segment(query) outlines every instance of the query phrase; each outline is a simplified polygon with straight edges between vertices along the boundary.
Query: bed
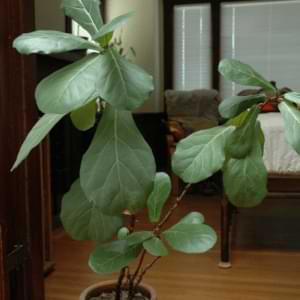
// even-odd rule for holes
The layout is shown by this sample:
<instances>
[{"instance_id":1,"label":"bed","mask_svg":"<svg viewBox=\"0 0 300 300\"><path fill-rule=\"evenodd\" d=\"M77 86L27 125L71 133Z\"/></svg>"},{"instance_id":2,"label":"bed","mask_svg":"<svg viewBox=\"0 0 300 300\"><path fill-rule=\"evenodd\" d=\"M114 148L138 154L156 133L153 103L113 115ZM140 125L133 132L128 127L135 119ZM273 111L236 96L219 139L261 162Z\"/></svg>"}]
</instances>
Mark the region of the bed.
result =
<instances>
[{"instance_id":1,"label":"bed","mask_svg":"<svg viewBox=\"0 0 300 300\"><path fill-rule=\"evenodd\" d=\"M282 198L293 197L300 198L300 157L285 140L283 119L280 113L276 112L272 113L259 114L259 118L265 137L264 156L264 160L269 176L269 196ZM230 256L230 236L232 220L234 213L237 209L232 206L224 196L222 200L221 219L221 260L219 266L222 268L227 268L231 267Z\"/></svg>"}]
</instances>

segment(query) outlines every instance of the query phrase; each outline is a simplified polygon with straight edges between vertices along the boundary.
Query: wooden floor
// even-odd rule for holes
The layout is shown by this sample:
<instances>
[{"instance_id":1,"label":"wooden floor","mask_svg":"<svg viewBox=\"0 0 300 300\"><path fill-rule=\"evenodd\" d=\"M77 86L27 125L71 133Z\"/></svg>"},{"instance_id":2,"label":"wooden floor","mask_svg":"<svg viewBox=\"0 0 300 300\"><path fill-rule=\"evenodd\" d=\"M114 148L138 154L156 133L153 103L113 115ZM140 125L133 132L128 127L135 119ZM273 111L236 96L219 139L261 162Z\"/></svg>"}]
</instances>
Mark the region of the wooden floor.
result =
<instances>
[{"instance_id":1,"label":"wooden floor","mask_svg":"<svg viewBox=\"0 0 300 300\"><path fill-rule=\"evenodd\" d=\"M162 259L144 280L156 288L160 300L300 300L300 250L299 239L300 201L292 202L279 200L269 199L262 207L253 210L243 211L238 215L238 226L235 236L233 256L233 268L224 270L218 268L219 252L218 245L209 253L202 255L186 255L174 252L169 257ZM47 300L77 300L81 291L86 287L97 282L114 277L103 277L93 273L87 266L87 258L94 244L87 242L76 242L69 239L64 233L55 234L56 271L46 278L46 290ZM203 212L206 217L206 221L219 231L219 204L218 199L210 198L202 198L196 195L191 195L184 203L172 221L174 222L188 211L195 210ZM146 216L142 214L139 226L143 229L147 227L144 223Z\"/></svg>"}]
</instances>

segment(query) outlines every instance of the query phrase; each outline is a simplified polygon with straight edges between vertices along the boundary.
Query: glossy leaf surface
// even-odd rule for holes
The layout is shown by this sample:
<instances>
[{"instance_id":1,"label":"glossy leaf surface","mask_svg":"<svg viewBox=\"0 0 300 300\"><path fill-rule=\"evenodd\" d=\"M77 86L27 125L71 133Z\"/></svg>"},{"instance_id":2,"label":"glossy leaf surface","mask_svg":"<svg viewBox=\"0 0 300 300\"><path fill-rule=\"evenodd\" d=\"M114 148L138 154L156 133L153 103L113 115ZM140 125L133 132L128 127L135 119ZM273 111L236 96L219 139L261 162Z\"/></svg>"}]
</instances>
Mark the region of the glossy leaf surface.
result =
<instances>
[{"instance_id":1,"label":"glossy leaf surface","mask_svg":"<svg viewBox=\"0 0 300 300\"><path fill-rule=\"evenodd\" d=\"M253 147L249 155L243 159L236 159L232 158L227 161L223 170L223 177L225 192L227 195L230 202L237 207L254 207L261 203L267 195L267 187L266 189L268 175L263 160L261 143L258 130L257 129L255 138L253 141Z\"/></svg>"},{"instance_id":2,"label":"glossy leaf surface","mask_svg":"<svg viewBox=\"0 0 300 300\"><path fill-rule=\"evenodd\" d=\"M98 74L101 66L100 62L103 57L102 55L91 54L74 63L55 72L40 82L36 90L36 96L37 104L40 110L46 113L54 113L61 114L68 113L83 106L94 99L98 96L99 81Z\"/></svg>"},{"instance_id":3,"label":"glossy leaf surface","mask_svg":"<svg viewBox=\"0 0 300 300\"><path fill-rule=\"evenodd\" d=\"M284 94L284 98L287 100L297 104L300 104L300 93L298 92L292 92Z\"/></svg>"},{"instance_id":4,"label":"glossy leaf surface","mask_svg":"<svg viewBox=\"0 0 300 300\"><path fill-rule=\"evenodd\" d=\"M70 116L73 124L76 128L82 131L85 131L90 129L95 125L96 121L97 105L96 101L91 101L93 102L90 102L84 106L72 112Z\"/></svg>"},{"instance_id":5,"label":"glossy leaf surface","mask_svg":"<svg viewBox=\"0 0 300 300\"><path fill-rule=\"evenodd\" d=\"M23 160L25 160L32 150L34 148L41 143L41 142L47 135L51 130L64 116L64 115L51 114L47 114L40 118L40 119L34 126L27 136L21 147L17 156L17 158L11 170L11 171L18 167Z\"/></svg>"},{"instance_id":6,"label":"glossy leaf surface","mask_svg":"<svg viewBox=\"0 0 300 300\"><path fill-rule=\"evenodd\" d=\"M158 256L160 257L167 256L168 254L168 250L162 241L162 240L157 237L153 237L153 238L148 240L143 243L143 247L145 248L148 253L154 256Z\"/></svg>"},{"instance_id":7,"label":"glossy leaf surface","mask_svg":"<svg viewBox=\"0 0 300 300\"><path fill-rule=\"evenodd\" d=\"M67 233L75 240L92 240L102 242L110 240L117 232L122 225L122 216L105 216L93 201L88 201L81 188L79 180L77 180L72 186L69 192L64 197L62 203L61 219Z\"/></svg>"},{"instance_id":8,"label":"glossy leaf surface","mask_svg":"<svg viewBox=\"0 0 300 300\"><path fill-rule=\"evenodd\" d=\"M219 71L224 77L226 79L242 85L260 87L269 92L275 93L276 89L272 85L271 83L264 78L258 73L249 65L233 59L225 59L220 62L219 67Z\"/></svg>"},{"instance_id":9,"label":"glossy leaf surface","mask_svg":"<svg viewBox=\"0 0 300 300\"><path fill-rule=\"evenodd\" d=\"M100 12L100 0L63 0L62 6L63 6L66 15L70 17L80 25L86 30L93 36L99 31L103 24L103 21Z\"/></svg>"},{"instance_id":10,"label":"glossy leaf surface","mask_svg":"<svg viewBox=\"0 0 300 300\"><path fill-rule=\"evenodd\" d=\"M107 274L117 272L121 270L124 267L128 266L133 260L137 258L142 248L139 246L129 246L126 240L120 240L118 241L114 241L110 243L103 245L99 245L91 254L89 260L89 265L94 272L99 273Z\"/></svg>"},{"instance_id":11,"label":"glossy leaf surface","mask_svg":"<svg viewBox=\"0 0 300 300\"><path fill-rule=\"evenodd\" d=\"M112 215L120 213L127 209L133 213L145 207L147 199L152 189L155 172L155 161L151 149L146 143L136 127L130 112L114 110L110 105L105 110L101 121L91 145L83 158L80 173L81 183L84 190L89 199L96 201L97 205L107 213Z\"/></svg>"},{"instance_id":12,"label":"glossy leaf surface","mask_svg":"<svg viewBox=\"0 0 300 300\"><path fill-rule=\"evenodd\" d=\"M300 154L300 112L295 105L289 102L285 101L284 101L280 103L279 108L284 120L284 124L286 140L287 140L288 144L292 146L295 151L299 154Z\"/></svg>"},{"instance_id":13,"label":"glossy leaf surface","mask_svg":"<svg viewBox=\"0 0 300 300\"><path fill-rule=\"evenodd\" d=\"M228 137L226 145L226 153L231 157L240 159L246 157L250 153L252 148L254 135L256 134L256 124L258 115L260 111L257 107L253 107L249 112L244 120L240 126L236 128L234 132Z\"/></svg>"},{"instance_id":14,"label":"glossy leaf surface","mask_svg":"<svg viewBox=\"0 0 300 300\"><path fill-rule=\"evenodd\" d=\"M37 54L35 53L44 54L52 54L65 52L73 50L84 49L100 50L99 46L94 43L81 38L70 34L57 31L48 31L36 31L29 33L25 33L19 36L13 43L13 47L17 49L19 53L24 54Z\"/></svg>"},{"instance_id":15,"label":"glossy leaf surface","mask_svg":"<svg viewBox=\"0 0 300 300\"><path fill-rule=\"evenodd\" d=\"M222 168L225 160L225 146L228 136L233 132L235 128L231 126L225 127L222 126L199 131L191 135L177 144L175 155L173 156L172 165L173 171L186 182L191 183L196 183L209 177Z\"/></svg>"},{"instance_id":16,"label":"glossy leaf surface","mask_svg":"<svg viewBox=\"0 0 300 300\"><path fill-rule=\"evenodd\" d=\"M171 191L171 180L168 174L161 172L157 173L154 179L154 184L153 189L148 199L147 204L148 208L149 218L152 223L155 223L159 221L161 214L163 208L170 195Z\"/></svg>"},{"instance_id":17,"label":"glossy leaf surface","mask_svg":"<svg viewBox=\"0 0 300 300\"><path fill-rule=\"evenodd\" d=\"M261 95L255 95L253 96L235 96L224 99L219 106L219 111L222 117L226 118L231 118L235 117L241 113L255 104L260 103L265 101L265 96Z\"/></svg>"},{"instance_id":18,"label":"glossy leaf surface","mask_svg":"<svg viewBox=\"0 0 300 300\"><path fill-rule=\"evenodd\" d=\"M130 62L119 54L116 49L108 49L104 55L98 70L99 79L101 83L100 92L100 96L106 101L116 108L123 110L133 110L141 106L149 97L154 88L153 83L153 78L141 68Z\"/></svg>"}]
</instances>

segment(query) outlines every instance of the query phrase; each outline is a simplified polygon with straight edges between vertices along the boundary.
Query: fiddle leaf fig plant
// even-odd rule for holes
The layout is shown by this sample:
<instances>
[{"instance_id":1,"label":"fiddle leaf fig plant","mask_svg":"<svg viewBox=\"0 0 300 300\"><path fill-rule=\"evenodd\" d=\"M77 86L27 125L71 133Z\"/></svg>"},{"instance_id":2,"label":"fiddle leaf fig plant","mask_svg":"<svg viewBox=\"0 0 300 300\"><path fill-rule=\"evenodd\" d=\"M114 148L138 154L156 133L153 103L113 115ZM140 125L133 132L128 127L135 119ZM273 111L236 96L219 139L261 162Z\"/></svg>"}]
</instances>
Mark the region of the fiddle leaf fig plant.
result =
<instances>
[{"instance_id":1,"label":"fiddle leaf fig plant","mask_svg":"<svg viewBox=\"0 0 300 300\"><path fill-rule=\"evenodd\" d=\"M105 25L100 14L100 0L65 0L61 3L65 13L90 33L90 39L86 40L66 33L46 30L23 34L14 41L13 45L20 54L51 54L80 49L89 49L85 57L55 72L40 82L37 86L35 95L37 107L44 114L30 132L22 145L12 169L17 168L30 153L47 135L58 122L68 116L76 128L83 131L97 126L96 132L89 148L82 158L79 177L62 200L61 220L67 233L76 240L91 240L96 242L96 247L89 257L90 268L100 274L119 272L115 290L114 300L124 299L124 290L128 300L133 300L145 275L160 258L170 254L169 248L186 253L204 253L214 246L217 238L214 230L204 223L204 217L198 212L191 213L174 225L169 226L168 222L190 187L189 183L171 206L166 204L171 192L171 181L169 175L163 172L157 173L152 151L137 128L132 115L133 110L143 105L154 88L152 76L126 58L119 43L115 43L114 32L120 25L127 21L132 14L121 15ZM186 169L185 179L194 182L200 181L222 167L226 158L224 148L227 137L235 130L234 126L225 126L213 130L205 137L196 135L180 145L176 158L175 169L180 173ZM141 210L148 208L150 231L137 231L136 220ZM145 264L146 255L153 257L151 264ZM96 115L100 108L101 113L100 120L97 125ZM139 261L134 269L129 266L135 260ZM191 155L196 155L195 159L189 159ZM219 151L213 150L217 144ZM201 153L207 155L203 160Z\"/></svg>"},{"instance_id":2,"label":"fiddle leaf fig plant","mask_svg":"<svg viewBox=\"0 0 300 300\"><path fill-rule=\"evenodd\" d=\"M267 171L263 161L264 135L258 119L262 106L269 103L278 107L284 120L286 139L296 152L300 155L300 111L298 107L300 103L300 93L294 92L284 92L284 89L279 89L273 84L267 80L250 66L237 60L231 59L223 59L219 65L219 71L224 78L237 84L261 88L255 95L229 97L223 100L219 107L220 115L228 121L221 126L196 132L179 143L172 161L174 172L186 182L191 183L206 179L216 172L222 169L224 188L225 192L230 202L237 207L252 207L261 203L267 194Z\"/></svg>"}]
</instances>

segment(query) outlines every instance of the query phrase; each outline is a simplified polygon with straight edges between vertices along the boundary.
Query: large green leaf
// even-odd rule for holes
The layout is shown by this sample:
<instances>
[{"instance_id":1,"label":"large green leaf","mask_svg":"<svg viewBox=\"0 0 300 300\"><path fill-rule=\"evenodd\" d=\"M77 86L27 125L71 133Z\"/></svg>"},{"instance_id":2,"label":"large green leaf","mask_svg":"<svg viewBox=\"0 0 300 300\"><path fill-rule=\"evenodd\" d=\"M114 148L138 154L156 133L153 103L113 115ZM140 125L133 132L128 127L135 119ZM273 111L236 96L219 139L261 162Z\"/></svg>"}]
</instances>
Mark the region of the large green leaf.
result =
<instances>
[{"instance_id":1,"label":"large green leaf","mask_svg":"<svg viewBox=\"0 0 300 300\"><path fill-rule=\"evenodd\" d=\"M161 172L157 173L154 180L154 184L153 189L149 197L147 202L149 218L152 223L155 223L159 221L163 207L170 195L171 189L171 181L169 175L165 173Z\"/></svg>"},{"instance_id":2,"label":"large green leaf","mask_svg":"<svg viewBox=\"0 0 300 300\"><path fill-rule=\"evenodd\" d=\"M223 59L219 65L219 71L226 79L242 85L251 86L255 86L263 88L265 91L269 91L275 94L276 90L272 84L255 71L250 65L241 62L237 60L231 59Z\"/></svg>"},{"instance_id":3,"label":"large green leaf","mask_svg":"<svg viewBox=\"0 0 300 300\"><path fill-rule=\"evenodd\" d=\"M66 231L73 239L80 240L92 240L100 242L108 241L114 236L122 225L122 216L105 216L93 201L88 201L81 188L79 179L72 186L69 192L64 197L62 203L61 219Z\"/></svg>"},{"instance_id":4,"label":"large green leaf","mask_svg":"<svg viewBox=\"0 0 300 300\"><path fill-rule=\"evenodd\" d=\"M93 102L90 102L84 106L72 112L70 115L73 125L78 129L82 131L84 131L88 130L94 126L96 122L97 105L96 101L91 101Z\"/></svg>"},{"instance_id":5,"label":"large green leaf","mask_svg":"<svg viewBox=\"0 0 300 300\"><path fill-rule=\"evenodd\" d=\"M103 21L100 12L100 0L63 0L62 6L63 6L66 15L70 17L74 20L86 30L93 36L99 31L103 24Z\"/></svg>"},{"instance_id":6,"label":"large green leaf","mask_svg":"<svg viewBox=\"0 0 300 300\"><path fill-rule=\"evenodd\" d=\"M114 110L111 106L107 106L94 138L90 147L83 158L80 173L82 187L90 200L94 200L107 214L117 214L121 212L125 209L129 209L133 213L145 207L147 199L152 189L155 172L155 161L151 150L142 137L135 124L130 112Z\"/></svg>"},{"instance_id":7,"label":"large green leaf","mask_svg":"<svg viewBox=\"0 0 300 300\"><path fill-rule=\"evenodd\" d=\"M108 34L112 33L114 31L120 26L128 20L133 14L133 12L122 15L121 15L113 19L108 23L102 26L98 33L94 36L93 37L94 40L98 40L107 35Z\"/></svg>"},{"instance_id":8,"label":"large green leaf","mask_svg":"<svg viewBox=\"0 0 300 300\"><path fill-rule=\"evenodd\" d=\"M142 105L149 97L154 88L153 83L153 78L141 68L131 63L123 57L114 49L108 49L104 55L99 68L99 73L101 85L100 90L100 96L109 103L118 109L131 110L135 109Z\"/></svg>"},{"instance_id":9,"label":"large green leaf","mask_svg":"<svg viewBox=\"0 0 300 300\"><path fill-rule=\"evenodd\" d=\"M161 256L159 257L167 256L168 254L168 250L165 246L161 239L157 237L153 237L153 238L148 240L143 243L143 247L147 250L147 252L154 256Z\"/></svg>"},{"instance_id":10,"label":"large green leaf","mask_svg":"<svg viewBox=\"0 0 300 300\"><path fill-rule=\"evenodd\" d=\"M219 111L222 117L226 118L230 118L235 117L241 113L255 104L260 103L265 101L266 97L263 95L251 95L249 96L235 96L224 99L219 106Z\"/></svg>"},{"instance_id":11,"label":"large green leaf","mask_svg":"<svg viewBox=\"0 0 300 300\"><path fill-rule=\"evenodd\" d=\"M105 274L117 272L123 268L129 265L133 260L137 258L142 248L141 246L132 245L134 246L129 246L126 240L119 240L103 245L99 245L91 254L89 260L89 265L93 271L97 273L101 273Z\"/></svg>"},{"instance_id":12,"label":"large green leaf","mask_svg":"<svg viewBox=\"0 0 300 300\"><path fill-rule=\"evenodd\" d=\"M253 107L249 112L241 125L242 126L237 127L235 131L228 137L226 145L226 154L231 157L240 159L246 157L250 152L252 148L253 141L253 137L256 132L256 122L260 111L258 107Z\"/></svg>"},{"instance_id":13,"label":"large green leaf","mask_svg":"<svg viewBox=\"0 0 300 300\"><path fill-rule=\"evenodd\" d=\"M98 75L101 64L102 55L90 54L84 58L52 74L40 82L36 90L36 96L37 104L40 110L46 113L54 113L61 114L68 113L86 104L99 96L99 92L97 88L99 85L99 80Z\"/></svg>"},{"instance_id":14,"label":"large green leaf","mask_svg":"<svg viewBox=\"0 0 300 300\"><path fill-rule=\"evenodd\" d=\"M45 54L58 53L65 52L73 50L82 49L86 49L101 50L97 44L75 36L74 35L57 31L34 31L36 32L26 33L21 35L13 41L13 47L17 49L19 53L24 54L32 54L36 53Z\"/></svg>"},{"instance_id":15,"label":"large green leaf","mask_svg":"<svg viewBox=\"0 0 300 300\"><path fill-rule=\"evenodd\" d=\"M51 114L47 114L40 118L39 120L34 126L27 136L21 147L17 156L17 158L11 170L12 171L19 166L22 161L28 156L33 148L40 144L40 143L47 135L51 130L64 116L64 115Z\"/></svg>"},{"instance_id":16,"label":"large green leaf","mask_svg":"<svg viewBox=\"0 0 300 300\"><path fill-rule=\"evenodd\" d=\"M209 177L222 168L225 160L225 146L228 136L236 129L232 126L225 127L221 126L213 128L199 131L191 135L177 144L176 151L173 157L172 164L172 168L175 173L186 182L191 183L196 183Z\"/></svg>"},{"instance_id":17,"label":"large green leaf","mask_svg":"<svg viewBox=\"0 0 300 300\"><path fill-rule=\"evenodd\" d=\"M225 191L231 203L238 207L254 207L261 203L267 195L267 189L266 189L268 174L262 158L262 149L258 129L256 135L253 141L253 145L251 153L243 159L230 159L227 161L223 170L223 178Z\"/></svg>"},{"instance_id":18,"label":"large green leaf","mask_svg":"<svg viewBox=\"0 0 300 300\"><path fill-rule=\"evenodd\" d=\"M217 239L217 235L213 229L207 225L200 223L201 219L192 217L190 216L182 220L163 233L164 237L172 248L178 251L186 253L203 253L207 251L212 248L215 244Z\"/></svg>"},{"instance_id":19,"label":"large green leaf","mask_svg":"<svg viewBox=\"0 0 300 300\"><path fill-rule=\"evenodd\" d=\"M300 112L296 107L295 105L289 102L285 101L284 101L280 103L279 108L284 120L285 134L287 142L288 142L299 155L300 153Z\"/></svg>"},{"instance_id":20,"label":"large green leaf","mask_svg":"<svg viewBox=\"0 0 300 300\"><path fill-rule=\"evenodd\" d=\"M300 104L300 93L298 92L291 92L284 94L284 98L287 100L297 104Z\"/></svg>"}]
</instances>

